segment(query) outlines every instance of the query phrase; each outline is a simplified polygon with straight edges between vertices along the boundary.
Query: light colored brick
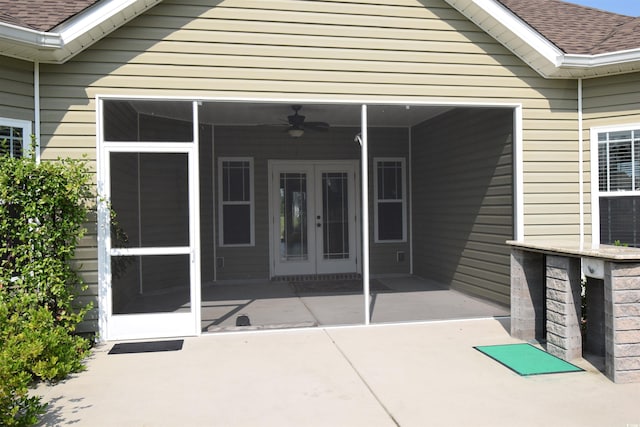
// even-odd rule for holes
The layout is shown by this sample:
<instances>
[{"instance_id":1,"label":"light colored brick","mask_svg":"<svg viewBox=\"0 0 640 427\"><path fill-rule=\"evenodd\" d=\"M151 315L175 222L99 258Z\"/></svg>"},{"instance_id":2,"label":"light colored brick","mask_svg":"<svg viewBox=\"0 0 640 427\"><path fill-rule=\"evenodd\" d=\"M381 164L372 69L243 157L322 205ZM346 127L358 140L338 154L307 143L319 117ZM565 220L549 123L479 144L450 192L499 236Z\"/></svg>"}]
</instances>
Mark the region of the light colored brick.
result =
<instances>
[{"instance_id":1,"label":"light colored brick","mask_svg":"<svg viewBox=\"0 0 640 427\"><path fill-rule=\"evenodd\" d=\"M548 321L546 324L548 333L549 332L560 337L566 338L570 338L581 334L580 328L577 323L571 324L560 324Z\"/></svg>"},{"instance_id":2,"label":"light colored brick","mask_svg":"<svg viewBox=\"0 0 640 427\"><path fill-rule=\"evenodd\" d=\"M548 288L546 292L547 300L547 301L551 300L567 304L569 301L568 299L570 294L567 292L560 291Z\"/></svg>"},{"instance_id":3,"label":"light colored brick","mask_svg":"<svg viewBox=\"0 0 640 427\"><path fill-rule=\"evenodd\" d=\"M549 321L560 324L566 324L568 316L566 314L554 312L552 311L547 311L547 321Z\"/></svg>"},{"instance_id":4,"label":"light colored brick","mask_svg":"<svg viewBox=\"0 0 640 427\"><path fill-rule=\"evenodd\" d=\"M640 357L640 344L616 344L615 349L615 355L617 358L624 357Z\"/></svg>"},{"instance_id":5,"label":"light colored brick","mask_svg":"<svg viewBox=\"0 0 640 427\"><path fill-rule=\"evenodd\" d=\"M613 304L613 317L633 317L640 316L640 304Z\"/></svg>"},{"instance_id":6,"label":"light colored brick","mask_svg":"<svg viewBox=\"0 0 640 427\"><path fill-rule=\"evenodd\" d=\"M568 349L577 348L582 348L582 339L580 335L576 336L568 337L563 337L555 334L551 332L547 331L547 343L553 344L560 348Z\"/></svg>"},{"instance_id":7,"label":"light colored brick","mask_svg":"<svg viewBox=\"0 0 640 427\"><path fill-rule=\"evenodd\" d=\"M624 264L617 263L619 264L611 264L611 276L616 277L640 276L640 264L636 263Z\"/></svg>"},{"instance_id":8,"label":"light colored brick","mask_svg":"<svg viewBox=\"0 0 640 427\"><path fill-rule=\"evenodd\" d=\"M550 310L557 313L565 314L569 314L568 312L570 305L551 300L547 300L547 310Z\"/></svg>"},{"instance_id":9,"label":"light colored brick","mask_svg":"<svg viewBox=\"0 0 640 427\"><path fill-rule=\"evenodd\" d=\"M627 383L636 383L640 382L640 370L634 370L632 371L621 371L615 372L614 377L611 379L616 383L622 384Z\"/></svg>"},{"instance_id":10,"label":"light colored brick","mask_svg":"<svg viewBox=\"0 0 640 427\"><path fill-rule=\"evenodd\" d=\"M546 286L547 290L551 289L553 290L564 291L566 292L569 288L569 282L566 280L559 279L555 278L551 278L547 277L546 280Z\"/></svg>"},{"instance_id":11,"label":"light colored brick","mask_svg":"<svg viewBox=\"0 0 640 427\"><path fill-rule=\"evenodd\" d=\"M615 333L615 340L616 344L640 344L640 330L631 330L629 331L619 331Z\"/></svg>"},{"instance_id":12,"label":"light colored brick","mask_svg":"<svg viewBox=\"0 0 640 427\"><path fill-rule=\"evenodd\" d=\"M613 302L616 303L628 304L629 303L640 303L640 290L626 290L622 291L613 291Z\"/></svg>"},{"instance_id":13,"label":"light colored brick","mask_svg":"<svg viewBox=\"0 0 640 427\"><path fill-rule=\"evenodd\" d=\"M551 279L555 279L563 281L567 281L568 279L568 275L566 270L564 269L551 267L547 267L546 270L546 277L548 281L551 277Z\"/></svg>"},{"instance_id":14,"label":"light colored brick","mask_svg":"<svg viewBox=\"0 0 640 427\"><path fill-rule=\"evenodd\" d=\"M634 276L632 277L615 277L613 281L613 286L614 290L640 290L640 276Z\"/></svg>"},{"instance_id":15,"label":"light colored brick","mask_svg":"<svg viewBox=\"0 0 640 427\"><path fill-rule=\"evenodd\" d=\"M614 322L615 328L619 331L631 330L640 329L640 317L626 317L622 318L617 318Z\"/></svg>"},{"instance_id":16,"label":"light colored brick","mask_svg":"<svg viewBox=\"0 0 640 427\"><path fill-rule=\"evenodd\" d=\"M618 371L640 370L640 357L628 357L626 358L617 358L615 361L615 366Z\"/></svg>"}]
</instances>

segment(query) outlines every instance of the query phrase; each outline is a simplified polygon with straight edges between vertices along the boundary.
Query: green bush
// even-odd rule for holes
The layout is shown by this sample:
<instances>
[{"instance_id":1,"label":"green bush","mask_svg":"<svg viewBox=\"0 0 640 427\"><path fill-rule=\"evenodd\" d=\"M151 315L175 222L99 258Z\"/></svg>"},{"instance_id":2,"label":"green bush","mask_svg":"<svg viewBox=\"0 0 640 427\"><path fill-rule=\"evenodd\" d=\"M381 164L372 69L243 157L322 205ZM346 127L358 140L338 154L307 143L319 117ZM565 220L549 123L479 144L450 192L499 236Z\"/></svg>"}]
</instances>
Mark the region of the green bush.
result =
<instances>
[{"instance_id":1,"label":"green bush","mask_svg":"<svg viewBox=\"0 0 640 427\"><path fill-rule=\"evenodd\" d=\"M88 340L73 333L91 306L80 307L76 303L76 297L85 287L81 278L71 267L76 245L85 232L84 224L87 220L91 190L88 171L84 161L68 160L37 163L29 158L15 159L5 155L0 157L0 241L4 242L0 247L0 425L14 426L35 424L46 408L39 398L30 396L28 392L30 385L39 380L56 381L82 369L82 360L86 357L90 344Z\"/></svg>"}]
</instances>

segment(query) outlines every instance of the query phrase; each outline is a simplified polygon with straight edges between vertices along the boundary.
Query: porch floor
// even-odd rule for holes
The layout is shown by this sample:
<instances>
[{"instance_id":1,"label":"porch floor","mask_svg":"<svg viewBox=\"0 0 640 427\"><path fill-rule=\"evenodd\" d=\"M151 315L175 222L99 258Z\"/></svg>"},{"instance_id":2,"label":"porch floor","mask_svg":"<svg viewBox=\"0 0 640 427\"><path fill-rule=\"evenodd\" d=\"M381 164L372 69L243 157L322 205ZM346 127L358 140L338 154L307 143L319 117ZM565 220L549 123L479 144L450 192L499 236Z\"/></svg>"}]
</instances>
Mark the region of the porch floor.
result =
<instances>
[{"instance_id":1,"label":"porch floor","mask_svg":"<svg viewBox=\"0 0 640 427\"><path fill-rule=\"evenodd\" d=\"M256 281L226 283L220 282L203 285L202 291L202 332L256 329L267 329L364 324L364 300L361 288L361 280L341 280L314 282ZM370 309L372 323L384 323L510 316L508 307L470 296L455 290L449 289L435 282L413 277L374 279L370 281L371 298ZM250 326L237 326L238 316L248 316Z\"/></svg>"}]
</instances>

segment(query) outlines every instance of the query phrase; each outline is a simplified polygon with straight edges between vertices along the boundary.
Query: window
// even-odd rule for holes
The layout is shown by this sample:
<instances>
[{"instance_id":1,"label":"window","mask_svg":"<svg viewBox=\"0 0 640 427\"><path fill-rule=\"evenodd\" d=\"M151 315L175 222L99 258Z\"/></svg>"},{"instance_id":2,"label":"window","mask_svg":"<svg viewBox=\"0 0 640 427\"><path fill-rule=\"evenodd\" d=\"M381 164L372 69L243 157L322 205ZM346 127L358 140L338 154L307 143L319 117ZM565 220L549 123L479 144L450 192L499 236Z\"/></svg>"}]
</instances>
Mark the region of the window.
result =
<instances>
[{"instance_id":1,"label":"window","mask_svg":"<svg viewBox=\"0 0 640 427\"><path fill-rule=\"evenodd\" d=\"M376 158L374 161L375 227L375 242L401 242L406 240L406 202L405 177L404 173L405 165L405 160L402 158Z\"/></svg>"},{"instance_id":2,"label":"window","mask_svg":"<svg viewBox=\"0 0 640 427\"><path fill-rule=\"evenodd\" d=\"M640 126L631 128L619 128L592 133L597 134L598 177L597 181L597 197L594 201L599 211L599 242L603 244L621 244L640 248ZM595 221L594 226L598 225Z\"/></svg>"},{"instance_id":3,"label":"window","mask_svg":"<svg viewBox=\"0 0 640 427\"><path fill-rule=\"evenodd\" d=\"M253 160L249 158L219 158L219 233L221 246L254 246L253 169Z\"/></svg>"},{"instance_id":4,"label":"window","mask_svg":"<svg viewBox=\"0 0 640 427\"><path fill-rule=\"evenodd\" d=\"M27 150L30 144L31 128L31 122L22 120L17 120L4 118L0 118L0 154L9 153L11 157L22 157Z\"/></svg>"}]
</instances>

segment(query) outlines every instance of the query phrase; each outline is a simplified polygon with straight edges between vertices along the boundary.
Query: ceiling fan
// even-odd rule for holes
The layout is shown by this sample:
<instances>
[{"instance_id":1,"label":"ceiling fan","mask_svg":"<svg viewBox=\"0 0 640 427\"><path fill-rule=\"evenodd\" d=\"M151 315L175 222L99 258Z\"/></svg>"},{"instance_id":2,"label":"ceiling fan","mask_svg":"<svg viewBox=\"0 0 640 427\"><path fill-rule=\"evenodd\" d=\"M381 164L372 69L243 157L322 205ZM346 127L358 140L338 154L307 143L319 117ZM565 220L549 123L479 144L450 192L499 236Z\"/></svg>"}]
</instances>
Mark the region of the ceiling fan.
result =
<instances>
[{"instance_id":1,"label":"ceiling fan","mask_svg":"<svg viewBox=\"0 0 640 427\"><path fill-rule=\"evenodd\" d=\"M292 105L292 107L294 114L287 116L289 127L287 131L291 137L297 138L303 135L306 129L317 131L328 131L330 126L327 122L314 121L305 121L306 117L304 115L300 115L299 112L303 106L299 105Z\"/></svg>"}]
</instances>

